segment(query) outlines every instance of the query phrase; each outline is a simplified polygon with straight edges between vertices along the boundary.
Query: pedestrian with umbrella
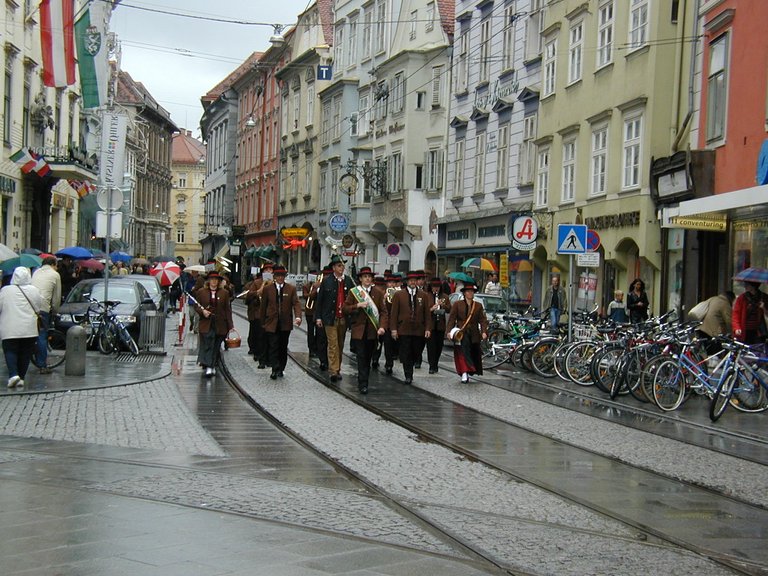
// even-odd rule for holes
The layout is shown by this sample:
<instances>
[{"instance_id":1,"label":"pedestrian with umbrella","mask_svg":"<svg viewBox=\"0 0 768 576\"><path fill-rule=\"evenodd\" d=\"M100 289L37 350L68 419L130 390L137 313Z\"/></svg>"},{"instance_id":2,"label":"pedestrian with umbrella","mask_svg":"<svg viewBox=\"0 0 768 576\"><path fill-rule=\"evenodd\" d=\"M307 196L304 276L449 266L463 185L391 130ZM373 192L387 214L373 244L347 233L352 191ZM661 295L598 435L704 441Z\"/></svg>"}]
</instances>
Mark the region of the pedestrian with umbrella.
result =
<instances>
[{"instance_id":1,"label":"pedestrian with umbrella","mask_svg":"<svg viewBox=\"0 0 768 576\"><path fill-rule=\"evenodd\" d=\"M743 282L745 291L736 298L733 307L732 322L734 338L746 344L754 344L765 343L768 339L768 328L766 324L766 314L768 310L768 294L759 290L761 283L768 282L768 269L760 268L748 268L738 274L733 278Z\"/></svg>"},{"instance_id":2,"label":"pedestrian with umbrella","mask_svg":"<svg viewBox=\"0 0 768 576\"><path fill-rule=\"evenodd\" d=\"M168 300L169 294L169 287L181 277L181 269L174 261L166 261L164 262L157 262L149 271L150 275L154 276L158 280L165 295L164 301L164 308L163 312L167 313Z\"/></svg>"}]
</instances>

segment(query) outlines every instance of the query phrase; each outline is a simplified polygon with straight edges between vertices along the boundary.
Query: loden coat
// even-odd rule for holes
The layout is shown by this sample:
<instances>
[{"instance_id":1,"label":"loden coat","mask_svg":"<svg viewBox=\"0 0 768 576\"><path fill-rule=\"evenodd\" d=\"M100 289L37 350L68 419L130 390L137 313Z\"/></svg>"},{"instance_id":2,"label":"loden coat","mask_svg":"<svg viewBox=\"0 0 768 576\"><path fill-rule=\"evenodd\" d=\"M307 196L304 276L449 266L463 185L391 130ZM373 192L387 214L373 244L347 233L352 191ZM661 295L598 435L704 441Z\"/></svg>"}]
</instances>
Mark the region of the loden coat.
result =
<instances>
[{"instance_id":1,"label":"loden coat","mask_svg":"<svg viewBox=\"0 0 768 576\"><path fill-rule=\"evenodd\" d=\"M263 284L263 279L257 278L248 283L244 288L247 292L244 299L247 309L247 317L250 322L260 319L260 312L261 300L258 292Z\"/></svg>"},{"instance_id":2,"label":"loden coat","mask_svg":"<svg viewBox=\"0 0 768 576\"><path fill-rule=\"evenodd\" d=\"M377 331L373 326L365 310L357 307L358 301L350 292L347 296L343 310L344 314L349 318L348 328L351 334L351 339L355 339L360 340L364 338L371 340L378 338ZM370 296L377 308L379 313L379 327L387 330L389 325L389 316L386 303L384 291L374 286L370 291Z\"/></svg>"},{"instance_id":3,"label":"loden coat","mask_svg":"<svg viewBox=\"0 0 768 576\"><path fill-rule=\"evenodd\" d=\"M482 304L475 300L471 318L466 323L470 307L468 302L463 298L453 303L446 325L446 335L454 328L463 328L464 334L464 339L468 339L471 344L480 344L482 340L482 333L488 333L488 321Z\"/></svg>"},{"instance_id":4,"label":"loden coat","mask_svg":"<svg viewBox=\"0 0 768 576\"><path fill-rule=\"evenodd\" d=\"M214 299L207 283L193 295L197 303L196 309L199 315L199 321L198 332L201 334L207 334L212 328L218 336L226 336L230 330L234 327L232 316L230 292L223 288L218 288ZM201 314L204 309L210 310L214 313L207 318Z\"/></svg>"},{"instance_id":5,"label":"loden coat","mask_svg":"<svg viewBox=\"0 0 768 576\"><path fill-rule=\"evenodd\" d=\"M283 283L282 291L282 301L278 303L278 289L276 283L271 283L263 289L261 299L260 317L263 329L268 333L274 333L278 331L292 331L294 324L294 320L301 317L301 307L299 303L297 289L292 285L287 283Z\"/></svg>"},{"instance_id":6,"label":"loden coat","mask_svg":"<svg viewBox=\"0 0 768 576\"><path fill-rule=\"evenodd\" d=\"M421 290L417 290L415 297L414 317L411 319L410 296L408 289L403 289L393 293L389 327L391 331L397 331L399 336L419 336L424 337L426 331L431 331L433 324L430 308L433 302L430 294Z\"/></svg>"}]
</instances>

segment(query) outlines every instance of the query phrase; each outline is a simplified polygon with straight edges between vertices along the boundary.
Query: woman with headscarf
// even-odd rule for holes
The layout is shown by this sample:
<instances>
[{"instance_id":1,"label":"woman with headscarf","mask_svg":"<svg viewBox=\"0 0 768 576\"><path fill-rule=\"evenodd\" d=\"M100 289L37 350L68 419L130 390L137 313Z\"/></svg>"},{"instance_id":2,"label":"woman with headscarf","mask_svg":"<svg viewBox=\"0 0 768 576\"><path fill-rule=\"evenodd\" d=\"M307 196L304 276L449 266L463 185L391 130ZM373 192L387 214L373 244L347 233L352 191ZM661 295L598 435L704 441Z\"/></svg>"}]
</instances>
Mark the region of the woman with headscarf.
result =
<instances>
[{"instance_id":1,"label":"woman with headscarf","mask_svg":"<svg viewBox=\"0 0 768 576\"><path fill-rule=\"evenodd\" d=\"M14 270L10 285L3 287L0 291L0 336L9 375L8 388L23 386L27 371L35 350L38 332L37 314L42 305L42 300L39 290L31 284L31 274L29 269L24 267L18 267Z\"/></svg>"},{"instance_id":2,"label":"woman with headscarf","mask_svg":"<svg viewBox=\"0 0 768 576\"><path fill-rule=\"evenodd\" d=\"M478 288L473 282L466 282L461 289L463 298L453 303L445 328L446 333L454 342L454 360L457 374L461 375L461 382L468 383L470 375L483 375L481 342L487 339L488 323L482 304L473 298Z\"/></svg>"}]
</instances>

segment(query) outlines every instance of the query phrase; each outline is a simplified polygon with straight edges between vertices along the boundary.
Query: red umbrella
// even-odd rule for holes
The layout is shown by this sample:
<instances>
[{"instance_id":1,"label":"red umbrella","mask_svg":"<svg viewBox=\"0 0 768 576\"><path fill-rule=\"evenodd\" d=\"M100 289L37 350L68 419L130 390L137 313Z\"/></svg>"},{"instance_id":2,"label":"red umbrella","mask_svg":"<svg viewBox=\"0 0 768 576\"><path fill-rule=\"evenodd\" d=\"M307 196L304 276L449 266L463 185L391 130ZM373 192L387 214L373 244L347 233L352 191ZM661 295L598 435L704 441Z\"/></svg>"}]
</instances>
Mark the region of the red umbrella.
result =
<instances>
[{"instance_id":1,"label":"red umbrella","mask_svg":"<svg viewBox=\"0 0 768 576\"><path fill-rule=\"evenodd\" d=\"M149 271L151 275L156 277L160 283L161 286L170 286L174 281L180 277L181 271L180 267L174 262L158 262Z\"/></svg>"},{"instance_id":2,"label":"red umbrella","mask_svg":"<svg viewBox=\"0 0 768 576\"><path fill-rule=\"evenodd\" d=\"M81 260L76 263L77 267L85 268L96 271L101 271L104 269L105 265L97 260L93 259L84 259L86 260Z\"/></svg>"}]
</instances>

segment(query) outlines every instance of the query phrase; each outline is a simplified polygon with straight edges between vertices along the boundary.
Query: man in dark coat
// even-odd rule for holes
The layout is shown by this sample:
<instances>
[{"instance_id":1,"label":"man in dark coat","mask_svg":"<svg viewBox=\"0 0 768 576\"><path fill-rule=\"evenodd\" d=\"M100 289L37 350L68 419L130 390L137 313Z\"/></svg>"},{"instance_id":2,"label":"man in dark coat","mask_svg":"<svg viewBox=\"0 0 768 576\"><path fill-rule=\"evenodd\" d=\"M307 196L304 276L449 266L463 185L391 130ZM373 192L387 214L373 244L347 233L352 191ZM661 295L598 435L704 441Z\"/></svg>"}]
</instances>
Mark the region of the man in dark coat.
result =
<instances>
[{"instance_id":1,"label":"man in dark coat","mask_svg":"<svg viewBox=\"0 0 768 576\"><path fill-rule=\"evenodd\" d=\"M247 309L247 316L249 323L248 346L248 354L253 356L254 360L258 360L258 351L266 344L260 318L260 307L261 301L259 293L263 283L261 271L253 274L253 279L244 286L246 292L244 299Z\"/></svg>"},{"instance_id":2,"label":"man in dark coat","mask_svg":"<svg viewBox=\"0 0 768 576\"><path fill-rule=\"evenodd\" d=\"M430 295L432 299L430 310L433 322L433 328L427 343L427 352L429 367L429 373L434 374L438 372L438 365L442 352L444 343L445 333L446 316L450 311L451 307L449 295L442 291L442 287L443 281L436 277L431 279L430 284Z\"/></svg>"},{"instance_id":3,"label":"man in dark coat","mask_svg":"<svg viewBox=\"0 0 768 576\"><path fill-rule=\"evenodd\" d=\"M345 337L347 326L343 311L343 307L349 290L354 286L352 279L345 275L345 262L339 255L333 255L330 263L333 273L323 280L317 293L315 322L318 328L324 329L327 340L328 365L330 374L330 381L335 382L341 379L340 369Z\"/></svg>"},{"instance_id":4,"label":"man in dark coat","mask_svg":"<svg viewBox=\"0 0 768 576\"><path fill-rule=\"evenodd\" d=\"M289 337L294 325L298 327L301 323L301 309L296 288L284 282L288 271L282 266L275 266L273 270L274 282L263 288L261 297L260 319L267 338L269 351L268 355L272 370L270 378L274 380L278 377L283 377L287 362Z\"/></svg>"},{"instance_id":5,"label":"man in dark coat","mask_svg":"<svg viewBox=\"0 0 768 576\"><path fill-rule=\"evenodd\" d=\"M424 340L429 338L432 329L431 298L429 294L416 288L419 274L415 272L408 272L406 279L407 287L395 293L392 299L392 305L390 319L390 330L393 338L399 342L399 356L404 370L405 384L412 384L414 366L424 347Z\"/></svg>"},{"instance_id":6,"label":"man in dark coat","mask_svg":"<svg viewBox=\"0 0 768 576\"><path fill-rule=\"evenodd\" d=\"M383 291L373 285L373 273L370 267L361 267L357 275L361 285L350 290L343 308L343 313L349 317L349 325L352 343L352 347L356 354L358 373L358 390L363 394L367 394L369 377L373 353L377 346L379 336L383 335L388 326L388 316Z\"/></svg>"},{"instance_id":7,"label":"man in dark coat","mask_svg":"<svg viewBox=\"0 0 768 576\"><path fill-rule=\"evenodd\" d=\"M220 350L223 342L230 330L234 327L231 308L231 302L229 292L218 285L222 277L217 272L210 272L204 286L197 291L194 296L197 303L195 308L200 317L199 326L199 340L198 361L205 371L205 376L215 376L215 368L218 362Z\"/></svg>"}]
</instances>

